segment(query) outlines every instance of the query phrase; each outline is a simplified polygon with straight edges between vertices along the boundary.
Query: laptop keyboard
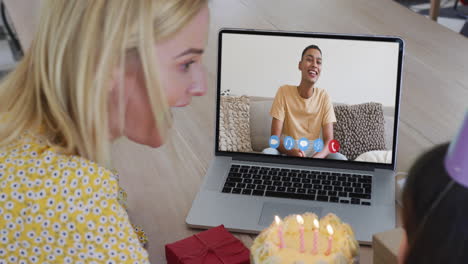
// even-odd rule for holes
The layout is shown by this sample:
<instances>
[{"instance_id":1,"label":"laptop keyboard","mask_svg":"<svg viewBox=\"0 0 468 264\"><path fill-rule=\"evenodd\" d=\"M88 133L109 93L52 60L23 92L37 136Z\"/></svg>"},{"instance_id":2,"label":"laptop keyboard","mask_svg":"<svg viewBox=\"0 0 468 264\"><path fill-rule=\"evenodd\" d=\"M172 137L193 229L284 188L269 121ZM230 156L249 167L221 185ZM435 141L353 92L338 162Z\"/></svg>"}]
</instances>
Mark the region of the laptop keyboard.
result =
<instances>
[{"instance_id":1,"label":"laptop keyboard","mask_svg":"<svg viewBox=\"0 0 468 264\"><path fill-rule=\"evenodd\" d=\"M285 169L273 167L238 165L233 164L231 167L222 191L224 193L259 196L300 199L317 201L371 206L372 176L367 175L306 170Z\"/></svg>"}]
</instances>

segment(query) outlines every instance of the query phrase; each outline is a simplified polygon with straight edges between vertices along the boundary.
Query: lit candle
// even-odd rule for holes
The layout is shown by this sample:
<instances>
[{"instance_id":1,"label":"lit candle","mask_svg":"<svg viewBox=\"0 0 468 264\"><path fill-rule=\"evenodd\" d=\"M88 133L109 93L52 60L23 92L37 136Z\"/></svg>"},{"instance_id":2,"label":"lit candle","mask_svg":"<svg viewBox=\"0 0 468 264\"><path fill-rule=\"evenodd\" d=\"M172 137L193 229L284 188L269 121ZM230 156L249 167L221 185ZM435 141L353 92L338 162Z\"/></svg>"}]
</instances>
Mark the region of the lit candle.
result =
<instances>
[{"instance_id":1,"label":"lit candle","mask_svg":"<svg viewBox=\"0 0 468 264\"><path fill-rule=\"evenodd\" d=\"M327 225L327 230L329 234L328 241L328 248L326 252L326 255L330 255L331 254L332 246L332 237L334 232L332 227L330 226L332 225Z\"/></svg>"},{"instance_id":2,"label":"lit candle","mask_svg":"<svg viewBox=\"0 0 468 264\"><path fill-rule=\"evenodd\" d=\"M275 216L275 221L278 228L279 245L280 250L281 249L284 248L284 240L282 227L280 218L277 216Z\"/></svg>"},{"instance_id":3,"label":"lit candle","mask_svg":"<svg viewBox=\"0 0 468 264\"><path fill-rule=\"evenodd\" d=\"M313 222L314 226L314 231L313 248L312 252L314 255L318 254L318 237L319 225L319 221L316 219L315 218Z\"/></svg>"},{"instance_id":4,"label":"lit candle","mask_svg":"<svg viewBox=\"0 0 468 264\"><path fill-rule=\"evenodd\" d=\"M303 253L305 252L304 241L304 228L303 223L304 225L304 221L302 217L303 216L297 215L296 218L299 225L300 239L300 252Z\"/></svg>"}]
</instances>

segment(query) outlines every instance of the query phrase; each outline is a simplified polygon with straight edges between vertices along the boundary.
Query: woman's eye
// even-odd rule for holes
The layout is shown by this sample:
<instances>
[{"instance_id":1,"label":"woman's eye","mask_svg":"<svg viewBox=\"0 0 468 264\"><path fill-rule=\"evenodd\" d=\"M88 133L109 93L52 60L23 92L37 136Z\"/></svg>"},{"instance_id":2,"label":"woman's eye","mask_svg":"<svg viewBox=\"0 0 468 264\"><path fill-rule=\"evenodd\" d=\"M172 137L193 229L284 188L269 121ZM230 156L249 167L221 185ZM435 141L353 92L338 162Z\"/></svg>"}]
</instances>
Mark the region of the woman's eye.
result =
<instances>
[{"instance_id":1,"label":"woman's eye","mask_svg":"<svg viewBox=\"0 0 468 264\"><path fill-rule=\"evenodd\" d=\"M182 66L181 66L183 71L185 72L189 72L187 71L189 70L191 65L196 62L193 60L191 61L190 61L186 63L182 64Z\"/></svg>"}]
</instances>

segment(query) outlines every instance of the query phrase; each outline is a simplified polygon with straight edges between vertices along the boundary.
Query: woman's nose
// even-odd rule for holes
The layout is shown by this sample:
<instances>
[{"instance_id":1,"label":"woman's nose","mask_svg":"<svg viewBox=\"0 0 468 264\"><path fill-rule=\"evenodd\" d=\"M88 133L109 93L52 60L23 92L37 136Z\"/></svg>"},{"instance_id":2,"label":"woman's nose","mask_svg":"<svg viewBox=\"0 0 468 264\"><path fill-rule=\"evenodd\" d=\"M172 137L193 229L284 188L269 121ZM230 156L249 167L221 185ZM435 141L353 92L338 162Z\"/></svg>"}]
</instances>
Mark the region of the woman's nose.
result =
<instances>
[{"instance_id":1,"label":"woman's nose","mask_svg":"<svg viewBox=\"0 0 468 264\"><path fill-rule=\"evenodd\" d=\"M206 72L204 66L201 66L199 71L196 72L194 76L194 81L191 86L189 90L190 94L193 96L201 96L205 95L207 91Z\"/></svg>"},{"instance_id":2,"label":"woman's nose","mask_svg":"<svg viewBox=\"0 0 468 264\"><path fill-rule=\"evenodd\" d=\"M190 89L190 94L193 96L202 96L206 94L207 90L207 89L206 85L198 84L193 84L191 88Z\"/></svg>"}]
</instances>

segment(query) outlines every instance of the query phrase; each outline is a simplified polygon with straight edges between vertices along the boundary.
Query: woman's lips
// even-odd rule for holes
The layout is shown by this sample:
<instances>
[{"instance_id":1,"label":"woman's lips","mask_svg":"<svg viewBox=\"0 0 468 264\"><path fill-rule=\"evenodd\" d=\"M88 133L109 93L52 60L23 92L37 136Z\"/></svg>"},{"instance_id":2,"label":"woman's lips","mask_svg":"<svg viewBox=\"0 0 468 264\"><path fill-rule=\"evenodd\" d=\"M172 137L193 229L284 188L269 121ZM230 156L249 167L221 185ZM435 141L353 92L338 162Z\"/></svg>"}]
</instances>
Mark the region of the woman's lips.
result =
<instances>
[{"instance_id":1,"label":"woman's lips","mask_svg":"<svg viewBox=\"0 0 468 264\"><path fill-rule=\"evenodd\" d=\"M318 76L318 72L314 71L309 71L308 73L311 78L314 78Z\"/></svg>"}]
</instances>

